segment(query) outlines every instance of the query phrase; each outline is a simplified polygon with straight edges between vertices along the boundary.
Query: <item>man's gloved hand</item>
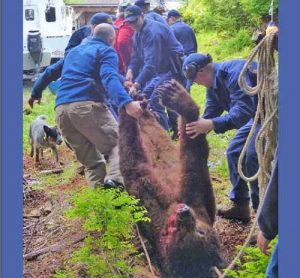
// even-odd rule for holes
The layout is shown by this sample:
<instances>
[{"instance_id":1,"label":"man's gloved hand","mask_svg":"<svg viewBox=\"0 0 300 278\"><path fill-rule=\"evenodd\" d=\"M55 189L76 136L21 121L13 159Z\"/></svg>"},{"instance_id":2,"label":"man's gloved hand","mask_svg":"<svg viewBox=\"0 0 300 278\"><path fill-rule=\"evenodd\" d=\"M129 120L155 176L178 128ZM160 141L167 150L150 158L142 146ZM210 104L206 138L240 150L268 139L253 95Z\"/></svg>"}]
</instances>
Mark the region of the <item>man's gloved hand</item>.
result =
<instances>
[{"instance_id":1,"label":"man's gloved hand","mask_svg":"<svg viewBox=\"0 0 300 278\"><path fill-rule=\"evenodd\" d=\"M28 101L29 106L32 108L33 108L34 104L35 100L39 105L41 101L41 97L35 97L31 96Z\"/></svg>"},{"instance_id":2,"label":"man's gloved hand","mask_svg":"<svg viewBox=\"0 0 300 278\"><path fill-rule=\"evenodd\" d=\"M133 101L131 102L126 105L125 106L126 113L131 116L137 119L142 115L143 111L140 105L140 102L138 101Z\"/></svg>"}]
</instances>

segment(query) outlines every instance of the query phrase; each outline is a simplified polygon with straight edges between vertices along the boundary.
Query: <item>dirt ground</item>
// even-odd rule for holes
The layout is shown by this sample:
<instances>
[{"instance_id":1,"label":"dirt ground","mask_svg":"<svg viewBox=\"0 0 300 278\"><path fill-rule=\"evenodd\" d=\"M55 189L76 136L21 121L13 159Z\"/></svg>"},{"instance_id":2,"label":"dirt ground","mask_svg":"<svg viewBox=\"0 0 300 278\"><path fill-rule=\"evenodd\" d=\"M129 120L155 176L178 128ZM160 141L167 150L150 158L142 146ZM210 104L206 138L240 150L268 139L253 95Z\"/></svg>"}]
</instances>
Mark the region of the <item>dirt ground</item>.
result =
<instances>
[{"instance_id":1,"label":"dirt ground","mask_svg":"<svg viewBox=\"0 0 300 278\"><path fill-rule=\"evenodd\" d=\"M51 161L54 159L43 159L40 166L34 168L33 159L26 154L24 154L23 162L25 182L24 188L23 227L23 236L24 278L48 278L54 276L55 270L64 268L64 263L70 256L70 254L81 246L85 235L80 222L66 219L63 213L71 206L68 202L71 193L76 192L85 185L84 177L77 173L74 173L74 178L66 184L61 185L57 184L46 188L39 188L36 178L41 171L55 169L55 164ZM225 260L229 263L236 254L236 246L243 244L252 224L250 223L246 225L239 222L225 220L218 217L215 226L219 235ZM66 147L60 155L63 164L62 168L67 167L69 162L75 159L72 154ZM151 276L145 275L139 277L149 277Z\"/></svg>"}]
</instances>

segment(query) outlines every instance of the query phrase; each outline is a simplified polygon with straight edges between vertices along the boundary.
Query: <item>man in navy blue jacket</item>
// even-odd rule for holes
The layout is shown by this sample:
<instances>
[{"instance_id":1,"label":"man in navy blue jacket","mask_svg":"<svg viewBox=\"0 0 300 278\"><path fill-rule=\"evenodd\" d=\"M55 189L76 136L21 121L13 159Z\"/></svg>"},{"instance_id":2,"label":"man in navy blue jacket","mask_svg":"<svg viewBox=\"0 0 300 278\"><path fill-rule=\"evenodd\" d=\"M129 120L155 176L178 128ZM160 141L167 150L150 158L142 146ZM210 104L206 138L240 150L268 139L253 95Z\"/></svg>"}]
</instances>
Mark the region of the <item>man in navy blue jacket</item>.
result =
<instances>
[{"instance_id":1,"label":"man in navy blue jacket","mask_svg":"<svg viewBox=\"0 0 300 278\"><path fill-rule=\"evenodd\" d=\"M253 123L253 119L256 109L256 100L242 91L238 83L238 78L246 60L233 60L221 63L212 63L212 59L210 55L195 53L187 57L184 62L183 69L185 75L191 82L195 82L207 88L206 97L206 107L202 118L195 122L187 124L186 129L187 134L194 138L200 134L204 134L213 130L217 133L223 133L232 129L238 129L237 133L231 141L227 150L227 157L232 188L230 195L232 206L218 210L218 214L225 218L232 218L241 220L246 222L250 220L249 196L247 183L239 176L237 167L240 154L245 143ZM258 168L257 156L255 148L255 139L261 125L256 128L256 133L247 151L245 161L245 168L246 175L251 175L255 174ZM259 203L259 194L257 181L251 183L251 197L253 209L256 211ZM256 83L256 75L254 71L247 70L247 82L253 87ZM227 114L222 113L227 110Z\"/></svg>"},{"instance_id":2,"label":"man in navy blue jacket","mask_svg":"<svg viewBox=\"0 0 300 278\"><path fill-rule=\"evenodd\" d=\"M134 82L131 88L131 94L141 89L150 99L150 108L158 114L161 125L166 129L168 129L168 121L164 107L159 104L157 95L153 92L156 87L164 81L172 78L176 78L176 74L181 75L180 65L177 69L174 62L179 56L183 55L183 50L182 45L178 42L173 33L168 26L151 20L144 19L144 15L138 6L130 6L125 11L125 20L132 26L135 31L134 38L134 49L130 64L129 64L126 76L126 80Z\"/></svg>"},{"instance_id":3,"label":"man in navy blue jacket","mask_svg":"<svg viewBox=\"0 0 300 278\"><path fill-rule=\"evenodd\" d=\"M71 49L81 43L83 39L89 36L92 36L93 31L96 26L101 23L105 23L112 24L112 20L111 16L106 13L97 13L93 15L90 21L90 25L85 25L80 28L74 32L70 38L67 46L65 50L65 54Z\"/></svg>"},{"instance_id":4,"label":"man in navy blue jacket","mask_svg":"<svg viewBox=\"0 0 300 278\"><path fill-rule=\"evenodd\" d=\"M96 26L93 37L84 44L82 44L72 49L65 58L62 71L61 85L57 93L55 113L56 115L56 122L63 136L74 151L78 161L82 163L85 167L85 174L88 184L92 187L102 184L105 180L105 186L117 186L123 183L119 167L118 144L118 130L117 123L104 103L106 92L117 103L119 108L124 107L127 113L133 117L138 118L142 113L139 103L132 100L125 90L120 81L118 73L118 59L117 54L112 47L115 35L113 27L108 24L104 23ZM101 154L107 155L109 167L108 175L106 175L105 165L101 157Z\"/></svg>"},{"instance_id":5,"label":"man in navy blue jacket","mask_svg":"<svg viewBox=\"0 0 300 278\"><path fill-rule=\"evenodd\" d=\"M170 26L171 30L174 32L175 36L177 39L182 45L184 50L184 54L187 55L198 52L197 51L197 43L195 34L192 28L181 20L181 14L176 10L170 10L168 13L167 17L167 21Z\"/></svg>"}]
</instances>

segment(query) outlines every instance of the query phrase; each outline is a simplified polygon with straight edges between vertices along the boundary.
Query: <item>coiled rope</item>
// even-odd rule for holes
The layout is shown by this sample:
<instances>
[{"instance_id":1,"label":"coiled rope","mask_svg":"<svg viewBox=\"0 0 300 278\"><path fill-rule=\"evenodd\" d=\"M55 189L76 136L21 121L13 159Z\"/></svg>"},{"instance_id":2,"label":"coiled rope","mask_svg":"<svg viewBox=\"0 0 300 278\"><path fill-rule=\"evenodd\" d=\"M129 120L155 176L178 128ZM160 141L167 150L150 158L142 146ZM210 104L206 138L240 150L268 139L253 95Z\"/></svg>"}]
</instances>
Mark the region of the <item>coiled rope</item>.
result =
<instances>
[{"instance_id":1,"label":"coiled rope","mask_svg":"<svg viewBox=\"0 0 300 278\"><path fill-rule=\"evenodd\" d=\"M278 134L278 72L274 55L275 46L277 45L278 31L269 34L252 50L240 74L238 82L242 90L247 94L251 96L257 95L258 99L258 104L256 113L253 124L238 161L238 171L241 177L247 182L258 180L260 191L260 203L256 217L248 235L241 249L222 274L216 267L216 272L219 278L225 278L229 271L233 268L237 261L241 257L251 238L254 233L257 223L257 219L264 201L264 193L271 174L272 164L277 146ZM251 177L246 177L242 170L242 163L251 140L254 135L258 122L262 124L257 136L255 143L258 158L259 168L256 174ZM249 86L246 81L246 73L251 67L253 60L257 55L257 85L254 87Z\"/></svg>"},{"instance_id":2,"label":"coiled rope","mask_svg":"<svg viewBox=\"0 0 300 278\"><path fill-rule=\"evenodd\" d=\"M258 100L258 104L254 122L238 161L238 171L240 175L247 183L258 179L259 186L262 188L262 196L269 180L272 168L272 163L277 145L278 135L278 72L274 55L274 52L278 33L274 32L266 36L250 54L242 70L238 81L241 88L245 93L251 96L257 95ZM255 143L258 159L259 168L256 174L251 177L246 177L243 172L242 167L243 161L251 140L255 132L258 122L261 122L261 128L257 136ZM254 59L257 55L257 63L257 85L253 88L247 84L246 77L247 72Z\"/></svg>"}]
</instances>

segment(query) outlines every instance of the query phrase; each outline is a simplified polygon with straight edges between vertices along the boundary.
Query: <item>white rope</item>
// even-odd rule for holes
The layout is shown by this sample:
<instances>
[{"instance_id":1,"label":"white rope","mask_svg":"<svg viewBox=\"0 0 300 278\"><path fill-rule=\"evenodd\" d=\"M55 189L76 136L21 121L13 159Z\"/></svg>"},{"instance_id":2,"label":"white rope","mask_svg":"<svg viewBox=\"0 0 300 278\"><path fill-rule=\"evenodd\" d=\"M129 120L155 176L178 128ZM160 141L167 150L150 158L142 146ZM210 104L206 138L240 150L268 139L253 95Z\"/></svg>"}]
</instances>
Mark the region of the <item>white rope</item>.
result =
<instances>
[{"instance_id":1,"label":"white rope","mask_svg":"<svg viewBox=\"0 0 300 278\"><path fill-rule=\"evenodd\" d=\"M269 14L271 17L271 22L273 22L274 7L274 5L272 4L274 4L273 0L271 0L269 12Z\"/></svg>"}]
</instances>

